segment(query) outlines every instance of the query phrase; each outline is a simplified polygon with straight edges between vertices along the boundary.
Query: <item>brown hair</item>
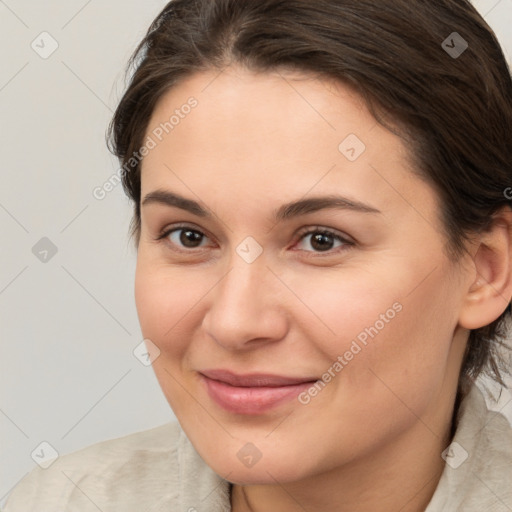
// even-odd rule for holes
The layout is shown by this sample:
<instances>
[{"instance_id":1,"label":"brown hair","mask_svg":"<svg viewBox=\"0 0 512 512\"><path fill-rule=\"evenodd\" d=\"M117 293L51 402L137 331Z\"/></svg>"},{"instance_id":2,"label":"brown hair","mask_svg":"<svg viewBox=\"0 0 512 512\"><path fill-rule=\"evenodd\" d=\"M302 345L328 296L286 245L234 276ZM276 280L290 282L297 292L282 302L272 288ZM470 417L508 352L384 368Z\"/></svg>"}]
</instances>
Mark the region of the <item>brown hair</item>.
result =
<instances>
[{"instance_id":1,"label":"brown hair","mask_svg":"<svg viewBox=\"0 0 512 512\"><path fill-rule=\"evenodd\" d=\"M417 174L436 189L441 205L439 214L445 230L447 254L455 260L461 255L470 236L489 227L496 212L509 203L504 191L512 182L512 84L510 72L495 34L467 0L314 0L172 0L158 15L130 59L127 70L134 69L130 83L116 110L109 129L109 148L121 161L123 187L135 204L131 232L138 246L140 235L140 160L132 158L142 146L150 118L157 102L170 88L196 72L223 68L233 63L261 72L283 69L300 71L337 80L356 88L366 101L372 113L380 123L407 141ZM511 312L509 303L504 313L488 326L471 331L459 381L458 401L468 391L469 385L483 370L503 385L500 369L506 369L501 352L506 345L506 321Z\"/></svg>"}]
</instances>

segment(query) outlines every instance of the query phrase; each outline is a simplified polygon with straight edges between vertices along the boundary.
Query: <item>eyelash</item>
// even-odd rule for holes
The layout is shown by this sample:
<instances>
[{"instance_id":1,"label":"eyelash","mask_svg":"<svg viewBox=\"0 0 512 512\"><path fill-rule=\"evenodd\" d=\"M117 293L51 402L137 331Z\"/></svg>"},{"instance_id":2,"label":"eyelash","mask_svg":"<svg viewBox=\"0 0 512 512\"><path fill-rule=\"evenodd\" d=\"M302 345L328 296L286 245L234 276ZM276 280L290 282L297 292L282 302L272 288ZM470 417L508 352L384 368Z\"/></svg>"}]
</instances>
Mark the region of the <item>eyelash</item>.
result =
<instances>
[{"instance_id":1,"label":"eyelash","mask_svg":"<svg viewBox=\"0 0 512 512\"><path fill-rule=\"evenodd\" d=\"M327 256L339 253L347 250L356 244L332 230L318 226L310 228L305 228L298 233L298 243L311 234L318 234L327 235L343 243L343 246L325 251L302 251L308 253L312 253L318 256L326 255ZM188 224L178 224L167 228L166 228L157 236L156 240L159 241L163 240L169 236L173 232L178 231L189 230L204 236L208 236L200 230ZM179 249L172 247L174 251L185 253L193 253L197 249L202 249L201 247L188 249ZM176 245L169 241L169 245Z\"/></svg>"}]
</instances>

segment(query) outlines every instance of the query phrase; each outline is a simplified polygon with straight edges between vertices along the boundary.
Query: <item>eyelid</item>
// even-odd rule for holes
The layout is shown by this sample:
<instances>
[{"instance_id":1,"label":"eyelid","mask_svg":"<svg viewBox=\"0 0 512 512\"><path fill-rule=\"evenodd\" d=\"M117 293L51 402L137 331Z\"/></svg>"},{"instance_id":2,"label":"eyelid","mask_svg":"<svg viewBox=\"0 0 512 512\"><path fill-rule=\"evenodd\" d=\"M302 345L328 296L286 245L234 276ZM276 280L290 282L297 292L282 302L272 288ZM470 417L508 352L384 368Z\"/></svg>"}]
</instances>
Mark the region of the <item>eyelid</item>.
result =
<instances>
[{"instance_id":1,"label":"eyelid","mask_svg":"<svg viewBox=\"0 0 512 512\"><path fill-rule=\"evenodd\" d=\"M333 235L337 238L348 244L355 244L355 240L351 237L343 232L340 231L333 228L330 228L318 225L314 225L312 226L308 226L300 229L296 236L301 237L305 235L318 232L323 233L328 233Z\"/></svg>"},{"instance_id":2,"label":"eyelid","mask_svg":"<svg viewBox=\"0 0 512 512\"><path fill-rule=\"evenodd\" d=\"M300 229L295 236L294 246L306 236L315 233L326 233L331 235L343 243L343 246L323 252L299 250L298 251L312 254L318 256L328 256L340 253L348 249L356 244L355 240L346 234L335 229L317 225L307 226ZM163 240L175 231L184 230L188 229L199 233L211 239L207 231L189 222L185 222L167 226L160 231L156 238L157 241ZM198 248L186 249L175 248L175 251L193 254L194 252L201 251L205 247L196 247Z\"/></svg>"},{"instance_id":3,"label":"eyelid","mask_svg":"<svg viewBox=\"0 0 512 512\"><path fill-rule=\"evenodd\" d=\"M160 231L155 240L159 241L164 239L169 236L173 232L179 230L184 230L188 229L192 231L195 231L205 236L210 239L212 238L207 230L205 230L194 224L189 222L183 222L170 225L165 227ZM192 252L194 249L188 249L183 252ZM196 249L201 249L200 247Z\"/></svg>"},{"instance_id":4,"label":"eyelid","mask_svg":"<svg viewBox=\"0 0 512 512\"><path fill-rule=\"evenodd\" d=\"M328 228L323 226L314 225L303 228L298 232L296 236L298 240L294 242L294 246L299 244L305 237L315 233L327 234L338 240L343 245L324 251L312 251L297 249L293 251L304 253L306 258L326 258L339 256L354 247L356 243L354 239L344 233L332 228Z\"/></svg>"}]
</instances>

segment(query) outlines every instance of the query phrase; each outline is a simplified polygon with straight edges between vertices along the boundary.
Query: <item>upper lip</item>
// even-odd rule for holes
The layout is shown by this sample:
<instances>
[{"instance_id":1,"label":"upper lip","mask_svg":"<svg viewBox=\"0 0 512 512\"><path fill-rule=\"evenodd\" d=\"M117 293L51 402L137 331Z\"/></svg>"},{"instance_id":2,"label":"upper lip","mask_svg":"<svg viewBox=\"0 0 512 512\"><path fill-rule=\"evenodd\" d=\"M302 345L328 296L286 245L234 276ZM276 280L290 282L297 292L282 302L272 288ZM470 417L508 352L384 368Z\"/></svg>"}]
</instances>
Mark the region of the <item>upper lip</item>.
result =
<instances>
[{"instance_id":1,"label":"upper lip","mask_svg":"<svg viewBox=\"0 0 512 512\"><path fill-rule=\"evenodd\" d=\"M210 370L203 370L199 372L208 378L226 383L232 386L243 387L274 387L295 385L318 380L313 377L297 377L283 376L265 373L254 373L242 375L238 375L228 370L220 369L214 369Z\"/></svg>"}]
</instances>

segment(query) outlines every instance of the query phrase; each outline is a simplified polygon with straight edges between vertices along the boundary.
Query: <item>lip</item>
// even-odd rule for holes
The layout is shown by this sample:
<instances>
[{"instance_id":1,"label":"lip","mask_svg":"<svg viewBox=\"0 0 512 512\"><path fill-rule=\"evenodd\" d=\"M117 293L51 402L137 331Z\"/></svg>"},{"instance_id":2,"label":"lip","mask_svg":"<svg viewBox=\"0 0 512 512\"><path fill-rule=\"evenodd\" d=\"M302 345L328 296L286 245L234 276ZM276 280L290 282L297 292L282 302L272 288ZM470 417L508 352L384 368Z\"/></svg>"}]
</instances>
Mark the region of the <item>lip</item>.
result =
<instances>
[{"instance_id":1,"label":"lip","mask_svg":"<svg viewBox=\"0 0 512 512\"><path fill-rule=\"evenodd\" d=\"M297 397L303 391L309 388L318 379L309 377L304 378L284 376L264 373L258 373L238 375L228 370L205 370L200 372L201 379L205 384L209 396L221 407L230 412L238 414L261 414Z\"/></svg>"}]
</instances>

